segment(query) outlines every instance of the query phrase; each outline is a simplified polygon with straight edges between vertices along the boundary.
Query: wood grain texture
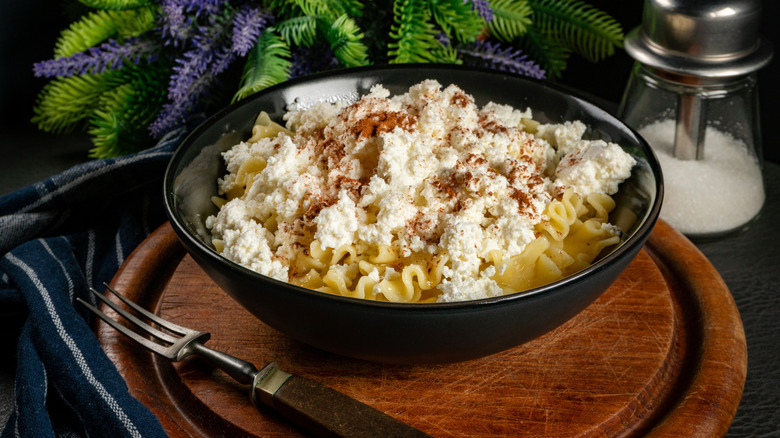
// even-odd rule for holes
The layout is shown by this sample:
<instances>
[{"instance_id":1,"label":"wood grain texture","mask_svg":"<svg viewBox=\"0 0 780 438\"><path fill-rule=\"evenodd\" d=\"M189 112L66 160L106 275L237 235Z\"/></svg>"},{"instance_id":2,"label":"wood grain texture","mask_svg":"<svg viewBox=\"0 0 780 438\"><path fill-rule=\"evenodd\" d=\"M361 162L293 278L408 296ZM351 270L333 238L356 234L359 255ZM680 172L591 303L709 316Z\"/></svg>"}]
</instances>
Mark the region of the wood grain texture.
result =
<instances>
[{"instance_id":1,"label":"wood grain texture","mask_svg":"<svg viewBox=\"0 0 780 438\"><path fill-rule=\"evenodd\" d=\"M561 327L524 345L481 359L446 365L385 365L341 357L306 346L264 325L222 292L182 249L169 225L164 225L142 244L118 272L111 285L175 323L213 333L209 346L254 362L258 367L275 360L284 371L307 377L349 395L437 437L478 437L527 436L531 437L724 436L737 409L745 380L747 355L741 320L729 291L709 262L686 238L661 221L645 247L615 284L590 306ZM100 322L95 328L100 341L129 384L131 392L157 415L171 437L207 436L294 437L305 435L272 411L254 407L249 400L249 389L196 359L173 365L148 353Z\"/></svg>"}]
</instances>

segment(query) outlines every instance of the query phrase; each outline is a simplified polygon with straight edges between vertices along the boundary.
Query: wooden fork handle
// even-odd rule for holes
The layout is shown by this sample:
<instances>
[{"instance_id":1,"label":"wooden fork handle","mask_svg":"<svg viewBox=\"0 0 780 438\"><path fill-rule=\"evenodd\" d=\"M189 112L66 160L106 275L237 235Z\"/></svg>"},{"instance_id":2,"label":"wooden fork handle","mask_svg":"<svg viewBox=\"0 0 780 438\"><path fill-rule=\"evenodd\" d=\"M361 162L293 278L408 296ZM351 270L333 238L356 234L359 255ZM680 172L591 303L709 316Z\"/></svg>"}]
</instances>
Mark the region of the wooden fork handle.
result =
<instances>
[{"instance_id":1,"label":"wooden fork handle","mask_svg":"<svg viewBox=\"0 0 780 438\"><path fill-rule=\"evenodd\" d=\"M395 437L429 437L429 435L378 410L331 388L306 378L287 374L277 369L271 371L269 376L254 387L254 399L272 407L289 420L318 437L347 437L354 438Z\"/></svg>"}]
</instances>

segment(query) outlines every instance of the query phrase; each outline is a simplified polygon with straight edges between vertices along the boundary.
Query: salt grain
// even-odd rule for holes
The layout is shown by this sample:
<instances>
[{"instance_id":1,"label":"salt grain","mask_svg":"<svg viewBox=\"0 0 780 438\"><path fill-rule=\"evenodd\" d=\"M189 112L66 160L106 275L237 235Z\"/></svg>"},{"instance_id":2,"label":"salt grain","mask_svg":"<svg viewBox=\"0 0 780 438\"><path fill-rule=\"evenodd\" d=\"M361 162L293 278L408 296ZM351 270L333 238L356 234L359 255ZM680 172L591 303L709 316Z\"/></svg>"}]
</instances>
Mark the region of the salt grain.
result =
<instances>
[{"instance_id":1,"label":"salt grain","mask_svg":"<svg viewBox=\"0 0 780 438\"><path fill-rule=\"evenodd\" d=\"M673 156L675 120L665 120L642 127L639 132L654 149L661 165L666 188L661 215L664 220L686 235L694 236L715 235L740 228L757 215L761 209L765 199L762 175L758 161L750 152L746 144L730 135L709 126L705 131L704 156L703 160L679 160Z\"/></svg>"}]
</instances>

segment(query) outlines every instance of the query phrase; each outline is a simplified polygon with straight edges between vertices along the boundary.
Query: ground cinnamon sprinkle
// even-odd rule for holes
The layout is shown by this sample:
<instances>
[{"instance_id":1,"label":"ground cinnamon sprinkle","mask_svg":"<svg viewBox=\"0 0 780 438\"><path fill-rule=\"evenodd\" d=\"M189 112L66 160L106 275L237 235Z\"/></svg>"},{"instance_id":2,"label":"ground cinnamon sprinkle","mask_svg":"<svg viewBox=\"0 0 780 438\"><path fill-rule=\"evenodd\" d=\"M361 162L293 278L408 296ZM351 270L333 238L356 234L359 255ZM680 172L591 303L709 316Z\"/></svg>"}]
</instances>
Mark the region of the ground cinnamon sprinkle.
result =
<instances>
[{"instance_id":1,"label":"ground cinnamon sprinkle","mask_svg":"<svg viewBox=\"0 0 780 438\"><path fill-rule=\"evenodd\" d=\"M396 127L400 127L406 131L410 131L416 127L417 121L415 117L407 113L401 112L377 112L370 114L356 123L351 130L352 134L358 137L358 139L372 137L393 131Z\"/></svg>"},{"instance_id":2,"label":"ground cinnamon sprinkle","mask_svg":"<svg viewBox=\"0 0 780 438\"><path fill-rule=\"evenodd\" d=\"M467 156L466 163L467 164L474 167L488 164L488 162L483 156L475 154L472 153Z\"/></svg>"},{"instance_id":3,"label":"ground cinnamon sprinkle","mask_svg":"<svg viewBox=\"0 0 780 438\"><path fill-rule=\"evenodd\" d=\"M486 115L480 113L478 122L480 127L486 131L490 132L494 134L506 134L509 130L507 127Z\"/></svg>"},{"instance_id":4,"label":"ground cinnamon sprinkle","mask_svg":"<svg viewBox=\"0 0 780 438\"><path fill-rule=\"evenodd\" d=\"M409 229L410 235L416 236L430 244L437 245L442 235L437 231L436 222L433 218L429 217L418 211L416 215L410 224Z\"/></svg>"},{"instance_id":5,"label":"ground cinnamon sprinkle","mask_svg":"<svg viewBox=\"0 0 780 438\"><path fill-rule=\"evenodd\" d=\"M335 199L322 199L312 204L306 211L303 215L302 219L306 222L310 222L314 220L319 214L322 210L336 203L338 201Z\"/></svg>"},{"instance_id":6,"label":"ground cinnamon sprinkle","mask_svg":"<svg viewBox=\"0 0 780 438\"><path fill-rule=\"evenodd\" d=\"M446 183L437 177L431 184L448 199L453 199L457 197L458 193L457 186L451 183Z\"/></svg>"},{"instance_id":7,"label":"ground cinnamon sprinkle","mask_svg":"<svg viewBox=\"0 0 780 438\"><path fill-rule=\"evenodd\" d=\"M527 193L521 191L514 188L511 193L511 198L517 202L518 207L518 211L521 215L524 214L528 214L533 211L533 207L532 200L533 202L533 197Z\"/></svg>"},{"instance_id":8,"label":"ground cinnamon sprinkle","mask_svg":"<svg viewBox=\"0 0 780 438\"><path fill-rule=\"evenodd\" d=\"M614 170L612 146L594 158L580 154L565 160L548 139L553 135L565 138L570 149L601 148L600 144L583 141L578 126L539 125L531 133L523 119L534 120L530 110L524 111L494 102L478 108L473 98L454 85L442 89L438 81L427 80L411 87L406 94L390 97L390 91L377 84L355 103L318 104L306 109L296 107L284 115L294 135L266 138L251 145L242 143L224 154L228 168L239 169L244 161L259 155L266 163L263 178L256 178L252 199L239 197L223 205L218 215L206 219L215 238L223 240L225 256L280 281L310 275L298 269L309 268L297 260L299 254L311 256L310 247L316 240L324 250L352 246L365 261L380 245L389 245L399 258L387 268L355 275L370 275L371 282L395 281L406 266L416 264L440 269L441 283L436 286L442 302L495 296L505 291L493 278L493 248L501 250L503 258L520 254L536 234L536 226L544 220L544 207L569 186L588 184L576 172L579 166L561 176L555 165L568 164L569 167L592 163L614 174L597 186L610 188L617 178L625 178L633 164L622 158ZM235 190L236 177L220 180L220 191ZM318 269L306 281L318 288L330 287L313 282L327 271ZM377 285L370 291L377 296L391 290ZM349 282L359 281L351 276L359 270L348 266ZM252 214L248 225L243 217Z\"/></svg>"},{"instance_id":9,"label":"ground cinnamon sprinkle","mask_svg":"<svg viewBox=\"0 0 780 438\"><path fill-rule=\"evenodd\" d=\"M350 178L343 175L337 175L334 184L336 190L338 191L345 190L351 194L353 198L357 199L360 198L363 188L368 185L369 180L368 178L364 178L361 180Z\"/></svg>"},{"instance_id":10,"label":"ground cinnamon sprinkle","mask_svg":"<svg viewBox=\"0 0 780 438\"><path fill-rule=\"evenodd\" d=\"M458 106L462 108L466 108L469 104L473 103L473 99L472 99L463 92L455 92L450 100L450 104Z\"/></svg>"}]
</instances>

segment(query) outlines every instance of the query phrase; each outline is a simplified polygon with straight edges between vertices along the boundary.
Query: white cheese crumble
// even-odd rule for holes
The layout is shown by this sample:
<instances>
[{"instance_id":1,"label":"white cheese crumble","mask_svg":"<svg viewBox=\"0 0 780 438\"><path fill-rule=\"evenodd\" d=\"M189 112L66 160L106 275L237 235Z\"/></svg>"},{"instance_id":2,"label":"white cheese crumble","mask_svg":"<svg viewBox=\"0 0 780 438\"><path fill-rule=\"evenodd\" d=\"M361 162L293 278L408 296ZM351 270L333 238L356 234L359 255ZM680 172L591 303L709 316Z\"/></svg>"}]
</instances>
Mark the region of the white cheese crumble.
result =
<instances>
[{"instance_id":1,"label":"white cheese crumble","mask_svg":"<svg viewBox=\"0 0 780 438\"><path fill-rule=\"evenodd\" d=\"M577 147L562 158L555 171L556 184L573 187L576 192L586 196L592 193L604 193L611 195L617 192L619 183L626 179L630 176L631 170L636 163L635 159L625 152L617 145L613 143L607 143L601 140L589 141L580 140Z\"/></svg>"},{"instance_id":2,"label":"white cheese crumble","mask_svg":"<svg viewBox=\"0 0 780 438\"><path fill-rule=\"evenodd\" d=\"M541 125L532 121L532 109L521 110L492 102L479 109L472 98L455 85L443 87L436 80L426 80L393 97L382 85L376 85L357 102L320 103L304 109L291 106L284 118L293 136L283 133L251 143L242 142L223 154L229 174L218 181L221 194L244 192L227 203L205 222L214 238L222 241L224 256L262 274L288 282L294 274L293 261L297 253L316 239L324 249L353 245L360 251L391 244L402 258L416 253L447 254L449 262L440 285L440 301L460 301L501 295L502 289L492 278L496 267L480 268L492 251L500 250L505 258L521 253L536 236L535 226L544 220L543 209L568 186L583 196L595 192L613 194L636 162L616 144L582 139L587 127L580 121ZM245 182L235 176L244 164L254 160L265 164ZM389 267L366 274L374 282L399 278L398 270Z\"/></svg>"}]
</instances>

